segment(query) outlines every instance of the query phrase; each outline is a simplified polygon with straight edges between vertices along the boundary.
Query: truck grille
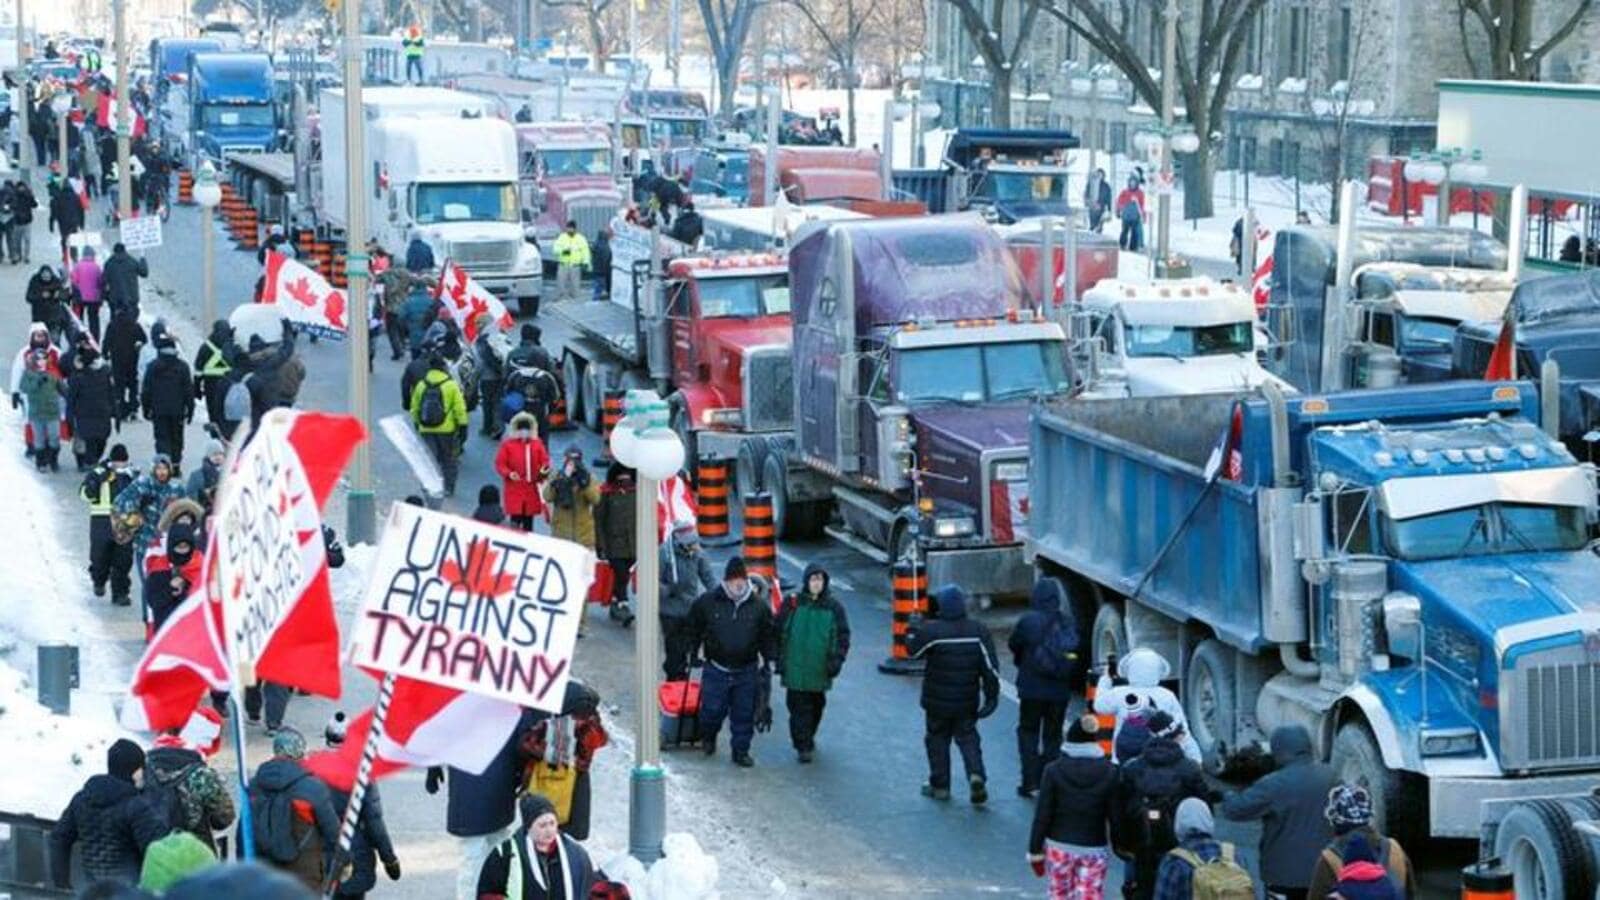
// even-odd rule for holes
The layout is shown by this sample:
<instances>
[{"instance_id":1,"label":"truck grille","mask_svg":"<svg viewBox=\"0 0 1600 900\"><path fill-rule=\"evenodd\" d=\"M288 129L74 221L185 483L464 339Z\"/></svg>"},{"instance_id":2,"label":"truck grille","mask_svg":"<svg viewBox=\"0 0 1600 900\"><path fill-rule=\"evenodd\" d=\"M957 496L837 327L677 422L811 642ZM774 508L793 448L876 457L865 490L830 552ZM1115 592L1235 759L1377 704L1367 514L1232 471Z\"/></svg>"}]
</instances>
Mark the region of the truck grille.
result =
<instances>
[{"instance_id":1,"label":"truck grille","mask_svg":"<svg viewBox=\"0 0 1600 900\"><path fill-rule=\"evenodd\" d=\"M787 348L776 348L771 350L754 351L746 356L743 383L746 429L755 432L786 430L793 428L793 392L791 359Z\"/></svg>"},{"instance_id":2,"label":"truck grille","mask_svg":"<svg viewBox=\"0 0 1600 900\"><path fill-rule=\"evenodd\" d=\"M1501 763L1506 769L1520 771L1590 767L1600 764L1600 715L1596 715L1600 697L1600 664L1590 661L1583 645L1530 654L1519 660L1516 669L1504 674L1500 702L1501 724Z\"/></svg>"},{"instance_id":3,"label":"truck grille","mask_svg":"<svg viewBox=\"0 0 1600 900\"><path fill-rule=\"evenodd\" d=\"M609 225L617 211L618 205L612 201L576 201L568 209L568 216L577 223L578 233L584 235L590 242L605 227Z\"/></svg>"},{"instance_id":4,"label":"truck grille","mask_svg":"<svg viewBox=\"0 0 1600 900\"><path fill-rule=\"evenodd\" d=\"M487 271L503 271L511 268L516 260L518 249L518 242L513 240L451 241L448 254L452 260L468 270L469 274Z\"/></svg>"}]
</instances>

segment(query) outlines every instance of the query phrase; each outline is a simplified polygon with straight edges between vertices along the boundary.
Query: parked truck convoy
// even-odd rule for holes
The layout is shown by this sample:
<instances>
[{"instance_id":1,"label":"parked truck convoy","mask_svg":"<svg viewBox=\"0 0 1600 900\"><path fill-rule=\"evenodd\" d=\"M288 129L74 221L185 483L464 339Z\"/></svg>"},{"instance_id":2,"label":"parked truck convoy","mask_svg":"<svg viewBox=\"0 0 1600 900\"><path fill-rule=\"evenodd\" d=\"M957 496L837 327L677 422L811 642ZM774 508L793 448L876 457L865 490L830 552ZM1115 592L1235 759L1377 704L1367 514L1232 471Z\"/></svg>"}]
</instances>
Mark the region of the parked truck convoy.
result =
<instances>
[{"instance_id":1,"label":"parked truck convoy","mask_svg":"<svg viewBox=\"0 0 1600 900\"><path fill-rule=\"evenodd\" d=\"M1032 423L1032 501L1028 545L1040 576L1060 579L1081 622L1093 622L1085 650L1098 660L1136 645L1160 651L1180 677L1191 731L1213 765L1291 722L1307 726L1342 777L1373 788L1379 830L1401 836L1476 837L1480 801L1588 789L1600 765L1600 707L1590 695L1600 669L1593 657L1600 617L1593 593L1600 565L1588 542L1597 500L1593 475L1535 421L1536 399L1531 386L1478 382L1285 398L1273 385L1256 394L1056 403L1037 406Z\"/></svg>"},{"instance_id":2,"label":"parked truck convoy","mask_svg":"<svg viewBox=\"0 0 1600 900\"><path fill-rule=\"evenodd\" d=\"M518 145L519 189L524 221L530 221L540 246L549 248L568 221L576 221L579 232L591 240L621 211L623 195L615 177L614 130L601 122L543 122L515 124ZM547 262L553 275L553 258Z\"/></svg>"},{"instance_id":3,"label":"parked truck convoy","mask_svg":"<svg viewBox=\"0 0 1600 900\"><path fill-rule=\"evenodd\" d=\"M437 260L454 260L492 292L530 308L542 290L543 276L539 249L525 240L519 214L517 138L511 124L487 114L487 100L464 93L430 87L376 87L363 91L365 153L373 163L372 181L360 187L368 202L368 232L384 246L401 251L415 234L430 245ZM342 166L345 157L344 90L328 89L319 94L324 166ZM342 172L324 169L316 221L339 236L345 228L347 184Z\"/></svg>"},{"instance_id":4,"label":"parked truck convoy","mask_svg":"<svg viewBox=\"0 0 1600 900\"><path fill-rule=\"evenodd\" d=\"M194 52L187 55L186 79L169 87L160 111L161 135L168 146L178 148L184 160L194 166L203 158L219 164L229 152L267 152L279 147L285 135L276 100L273 68L269 55L257 52Z\"/></svg>"}]
</instances>

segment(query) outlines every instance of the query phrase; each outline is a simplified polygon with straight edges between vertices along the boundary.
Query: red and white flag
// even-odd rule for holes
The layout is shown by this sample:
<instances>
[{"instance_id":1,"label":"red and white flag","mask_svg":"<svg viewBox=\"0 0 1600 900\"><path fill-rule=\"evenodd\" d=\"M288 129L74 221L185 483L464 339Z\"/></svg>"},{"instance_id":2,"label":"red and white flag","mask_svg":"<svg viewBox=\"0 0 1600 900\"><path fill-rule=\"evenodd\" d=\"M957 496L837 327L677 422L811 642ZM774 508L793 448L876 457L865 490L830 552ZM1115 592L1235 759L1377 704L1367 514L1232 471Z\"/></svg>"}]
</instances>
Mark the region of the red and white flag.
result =
<instances>
[{"instance_id":1,"label":"red and white flag","mask_svg":"<svg viewBox=\"0 0 1600 900\"><path fill-rule=\"evenodd\" d=\"M1271 232L1262 225L1256 224L1256 247L1258 259L1252 279L1252 293L1258 317L1263 315L1270 299L1271 276L1273 268L1273 244L1271 240Z\"/></svg>"},{"instance_id":2,"label":"red and white flag","mask_svg":"<svg viewBox=\"0 0 1600 900\"><path fill-rule=\"evenodd\" d=\"M101 93L98 97L96 116L96 122L99 127L109 129L115 128L117 107L115 97L106 93ZM134 107L131 125L131 135L133 139L141 138L147 130L146 118Z\"/></svg>"},{"instance_id":3,"label":"red and white flag","mask_svg":"<svg viewBox=\"0 0 1600 900\"><path fill-rule=\"evenodd\" d=\"M316 271L280 252L273 251L266 254L260 303L276 305L290 322L306 327L326 336L341 338L347 333L348 304L345 292L334 287Z\"/></svg>"},{"instance_id":4,"label":"red and white flag","mask_svg":"<svg viewBox=\"0 0 1600 900\"><path fill-rule=\"evenodd\" d=\"M679 527L684 525L693 526L697 523L697 507L687 483L681 475L676 475L658 483L658 539L663 542Z\"/></svg>"},{"instance_id":5,"label":"red and white flag","mask_svg":"<svg viewBox=\"0 0 1600 900\"><path fill-rule=\"evenodd\" d=\"M1494 345L1483 376L1484 380L1513 380L1517 379L1516 342L1516 321L1517 317L1515 304L1508 302L1503 316L1502 327Z\"/></svg>"},{"instance_id":6,"label":"red and white flag","mask_svg":"<svg viewBox=\"0 0 1600 900\"><path fill-rule=\"evenodd\" d=\"M231 681L223 645L208 610L205 594L197 588L169 617L147 646L135 670L128 703L124 705L120 718L125 727L138 731L160 731L184 726L208 690L227 690Z\"/></svg>"},{"instance_id":7,"label":"red and white flag","mask_svg":"<svg viewBox=\"0 0 1600 900\"><path fill-rule=\"evenodd\" d=\"M514 319L503 303L492 293L470 277L466 270L452 260L447 259L443 265L435 295L468 341L475 341L478 334L478 318L487 314L501 331L511 329Z\"/></svg>"}]
</instances>

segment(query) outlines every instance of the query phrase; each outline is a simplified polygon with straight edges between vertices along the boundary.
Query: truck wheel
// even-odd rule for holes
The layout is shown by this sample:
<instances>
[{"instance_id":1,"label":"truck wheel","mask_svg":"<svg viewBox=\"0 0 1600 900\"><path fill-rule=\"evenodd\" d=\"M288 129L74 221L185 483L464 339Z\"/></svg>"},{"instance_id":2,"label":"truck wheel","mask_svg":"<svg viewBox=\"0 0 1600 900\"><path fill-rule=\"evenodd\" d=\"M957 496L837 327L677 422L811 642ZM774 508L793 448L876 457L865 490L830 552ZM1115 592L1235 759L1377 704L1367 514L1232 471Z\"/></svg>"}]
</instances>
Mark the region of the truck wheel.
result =
<instances>
[{"instance_id":1,"label":"truck wheel","mask_svg":"<svg viewBox=\"0 0 1600 900\"><path fill-rule=\"evenodd\" d=\"M567 400L569 422L587 421L584 417L585 411L582 402L582 373L583 367L581 358L568 351L562 358L562 388Z\"/></svg>"},{"instance_id":2,"label":"truck wheel","mask_svg":"<svg viewBox=\"0 0 1600 900\"><path fill-rule=\"evenodd\" d=\"M602 435L602 418L604 387L601 381L602 372L593 363L585 366L581 381L583 398L582 405L584 423L591 431Z\"/></svg>"},{"instance_id":3,"label":"truck wheel","mask_svg":"<svg viewBox=\"0 0 1600 900\"><path fill-rule=\"evenodd\" d=\"M1348 722L1340 727L1333 742L1330 762L1342 782L1361 785L1369 791L1373 805L1373 826L1381 833L1393 837L1404 846L1419 846L1427 837L1426 816L1419 812L1426 809L1426 800L1419 782L1406 773L1389 769L1369 729L1362 722Z\"/></svg>"},{"instance_id":4,"label":"truck wheel","mask_svg":"<svg viewBox=\"0 0 1600 900\"><path fill-rule=\"evenodd\" d=\"M1522 900L1588 900L1592 895L1591 877L1587 867L1583 839L1573 827L1573 816L1561 801L1541 798L1518 805L1500 822L1496 832L1495 853L1509 868L1513 876L1514 896Z\"/></svg>"},{"instance_id":5,"label":"truck wheel","mask_svg":"<svg viewBox=\"0 0 1600 900\"><path fill-rule=\"evenodd\" d=\"M1236 712L1235 683L1235 659L1233 651L1214 639L1206 639L1196 647L1188 662L1184 678L1182 699L1190 733L1199 745L1206 768L1213 773L1221 771Z\"/></svg>"},{"instance_id":6,"label":"truck wheel","mask_svg":"<svg viewBox=\"0 0 1600 900\"><path fill-rule=\"evenodd\" d=\"M788 501L787 474L787 463L782 454L768 451L762 464L762 481L765 491L770 495L775 529L777 536L782 539L794 537L792 518L793 510Z\"/></svg>"},{"instance_id":7,"label":"truck wheel","mask_svg":"<svg viewBox=\"0 0 1600 900\"><path fill-rule=\"evenodd\" d=\"M1121 610L1115 604L1103 602L1095 615L1091 641L1091 659L1098 661L1106 660L1112 653L1119 658L1127 654L1128 648L1127 632Z\"/></svg>"},{"instance_id":8,"label":"truck wheel","mask_svg":"<svg viewBox=\"0 0 1600 900\"><path fill-rule=\"evenodd\" d=\"M735 480L736 496L742 505L742 495L761 491L763 482L763 470L767 449L766 441L759 438L751 438L741 442L735 458Z\"/></svg>"}]
</instances>

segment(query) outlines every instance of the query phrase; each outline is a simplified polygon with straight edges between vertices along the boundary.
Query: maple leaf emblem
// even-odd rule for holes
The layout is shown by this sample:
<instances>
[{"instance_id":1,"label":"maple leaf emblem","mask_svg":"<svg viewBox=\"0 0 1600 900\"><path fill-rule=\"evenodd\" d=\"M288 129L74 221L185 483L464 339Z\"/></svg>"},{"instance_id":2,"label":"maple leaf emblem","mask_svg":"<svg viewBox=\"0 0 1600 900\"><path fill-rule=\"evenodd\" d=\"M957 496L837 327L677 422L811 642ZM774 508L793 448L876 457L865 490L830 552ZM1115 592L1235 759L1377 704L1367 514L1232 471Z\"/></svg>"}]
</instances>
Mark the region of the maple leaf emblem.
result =
<instances>
[{"instance_id":1,"label":"maple leaf emblem","mask_svg":"<svg viewBox=\"0 0 1600 900\"><path fill-rule=\"evenodd\" d=\"M343 291L332 291L327 297L324 309L325 316L331 326L340 329L345 329L346 325L344 321L345 305L345 296Z\"/></svg>"},{"instance_id":2,"label":"maple leaf emblem","mask_svg":"<svg viewBox=\"0 0 1600 900\"><path fill-rule=\"evenodd\" d=\"M314 307L320 302L320 298L312 288L307 277L302 275L284 285L284 291L288 296L307 307Z\"/></svg>"},{"instance_id":3,"label":"maple leaf emblem","mask_svg":"<svg viewBox=\"0 0 1600 900\"><path fill-rule=\"evenodd\" d=\"M458 266L453 268L449 290L449 294L458 309L464 309L467 305L467 297L468 275Z\"/></svg>"},{"instance_id":4,"label":"maple leaf emblem","mask_svg":"<svg viewBox=\"0 0 1600 900\"><path fill-rule=\"evenodd\" d=\"M440 563L439 576L450 585L462 588L476 594L499 596L509 592L516 579L508 574L495 574L500 567L499 557L488 539L475 539L470 542L464 570L453 560L446 559Z\"/></svg>"}]
</instances>

